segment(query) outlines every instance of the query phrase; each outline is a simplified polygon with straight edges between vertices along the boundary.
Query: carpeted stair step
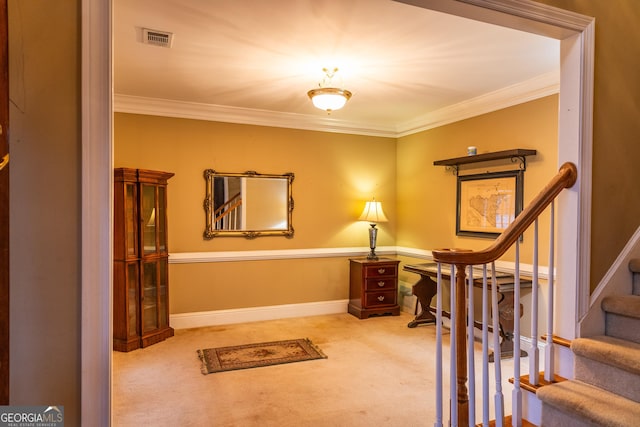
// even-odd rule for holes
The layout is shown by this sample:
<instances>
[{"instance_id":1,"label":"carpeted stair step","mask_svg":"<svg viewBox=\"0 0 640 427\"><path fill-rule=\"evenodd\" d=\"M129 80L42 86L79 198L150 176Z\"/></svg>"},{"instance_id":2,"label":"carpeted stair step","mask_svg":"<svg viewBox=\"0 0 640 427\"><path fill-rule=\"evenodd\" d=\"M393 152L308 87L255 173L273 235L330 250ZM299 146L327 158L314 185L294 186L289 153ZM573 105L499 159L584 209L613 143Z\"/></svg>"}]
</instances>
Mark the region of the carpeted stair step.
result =
<instances>
[{"instance_id":1,"label":"carpeted stair step","mask_svg":"<svg viewBox=\"0 0 640 427\"><path fill-rule=\"evenodd\" d=\"M626 295L622 296L613 296L605 297L602 302L602 308L606 313L606 321L605 325L606 335L640 343L640 296L636 295Z\"/></svg>"},{"instance_id":2,"label":"carpeted stair step","mask_svg":"<svg viewBox=\"0 0 640 427\"><path fill-rule=\"evenodd\" d=\"M633 287L632 290L632 294L636 295L640 295L640 258L636 258L630 260L628 264L629 269L632 273L632 283Z\"/></svg>"},{"instance_id":3,"label":"carpeted stair step","mask_svg":"<svg viewBox=\"0 0 640 427\"><path fill-rule=\"evenodd\" d=\"M537 396L543 403L541 425L545 427L568 427L597 426L620 427L638 427L640 418L640 404L612 393L577 380L571 380L540 388L537 392Z\"/></svg>"},{"instance_id":4,"label":"carpeted stair step","mask_svg":"<svg viewBox=\"0 0 640 427\"><path fill-rule=\"evenodd\" d=\"M597 336L586 338L579 338L572 341L571 348L574 353L574 378L578 380L617 394L636 402L640 402L640 344L608 336Z\"/></svg>"}]
</instances>

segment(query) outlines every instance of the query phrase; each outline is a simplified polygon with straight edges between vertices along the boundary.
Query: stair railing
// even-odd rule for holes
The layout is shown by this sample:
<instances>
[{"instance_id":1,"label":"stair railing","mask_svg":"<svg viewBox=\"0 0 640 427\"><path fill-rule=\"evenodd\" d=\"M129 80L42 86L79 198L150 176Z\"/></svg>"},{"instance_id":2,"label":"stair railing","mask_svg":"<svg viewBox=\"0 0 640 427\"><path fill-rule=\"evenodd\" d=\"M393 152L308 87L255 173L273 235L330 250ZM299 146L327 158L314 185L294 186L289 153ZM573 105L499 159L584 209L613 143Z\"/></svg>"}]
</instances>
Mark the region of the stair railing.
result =
<instances>
[{"instance_id":1,"label":"stair railing","mask_svg":"<svg viewBox=\"0 0 640 427\"><path fill-rule=\"evenodd\" d=\"M575 164L565 163L560 168L558 173L488 248L478 251L455 249L433 250L433 257L437 264L436 353L436 414L435 427L443 427L443 402L445 397L443 388L442 321L442 269L445 263L450 265L451 288L450 315L450 426L466 427L476 425L475 410L474 309L474 265L482 270L482 424L488 427L490 418L489 363L489 323L492 323L493 339L493 359L495 380L494 401L495 425L499 427L505 424L504 399L501 383L502 379L502 363L500 355L497 284L495 262L510 248L515 246L514 301L513 311L514 321L513 353L514 363L511 419L514 427L522 425L522 397L520 385L520 237L533 223L534 241L532 292L532 331L533 339L529 371L530 383L537 384L540 370L537 345L538 281L538 218L547 207L551 207L549 262L548 330L545 351L545 375L549 374L549 382L553 376L553 354L552 329L553 325L554 219L554 201L563 189L572 187L578 178ZM491 287L487 270L490 265ZM489 313L489 299L491 303L491 317ZM470 380L467 388L467 374ZM469 272L467 281L466 268Z\"/></svg>"},{"instance_id":2,"label":"stair railing","mask_svg":"<svg viewBox=\"0 0 640 427\"><path fill-rule=\"evenodd\" d=\"M235 230L237 229L240 216L240 209L242 202L241 193L237 193L214 211L214 230Z\"/></svg>"}]
</instances>

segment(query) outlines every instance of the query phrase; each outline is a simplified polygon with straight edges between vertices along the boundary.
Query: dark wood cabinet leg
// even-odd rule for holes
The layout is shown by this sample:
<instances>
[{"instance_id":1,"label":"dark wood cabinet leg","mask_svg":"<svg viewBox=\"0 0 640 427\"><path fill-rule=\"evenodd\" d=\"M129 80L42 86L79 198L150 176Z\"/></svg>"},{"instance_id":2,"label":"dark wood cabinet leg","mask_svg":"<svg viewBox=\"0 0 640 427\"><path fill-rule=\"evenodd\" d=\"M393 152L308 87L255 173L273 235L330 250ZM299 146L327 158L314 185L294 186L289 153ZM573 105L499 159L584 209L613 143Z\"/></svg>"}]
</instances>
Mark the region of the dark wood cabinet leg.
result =
<instances>
[{"instance_id":1,"label":"dark wood cabinet leg","mask_svg":"<svg viewBox=\"0 0 640 427\"><path fill-rule=\"evenodd\" d=\"M509 358L513 357L514 319L514 299L513 292L506 292L504 293L499 293L500 299L498 306L500 330L499 332L502 339L500 346L500 354L501 358ZM520 357L526 357L527 353L523 350L521 350ZM521 318L523 314L523 305L521 303L520 305ZM494 358L492 354L488 360L493 363Z\"/></svg>"},{"instance_id":2,"label":"dark wood cabinet leg","mask_svg":"<svg viewBox=\"0 0 640 427\"><path fill-rule=\"evenodd\" d=\"M408 323L408 328L414 328L422 324L431 324L435 323L435 316L431 313L430 308L431 301L437 292L437 283L427 276L421 276L421 278L412 288L412 293L417 297L421 310L419 314L417 314L413 321Z\"/></svg>"}]
</instances>

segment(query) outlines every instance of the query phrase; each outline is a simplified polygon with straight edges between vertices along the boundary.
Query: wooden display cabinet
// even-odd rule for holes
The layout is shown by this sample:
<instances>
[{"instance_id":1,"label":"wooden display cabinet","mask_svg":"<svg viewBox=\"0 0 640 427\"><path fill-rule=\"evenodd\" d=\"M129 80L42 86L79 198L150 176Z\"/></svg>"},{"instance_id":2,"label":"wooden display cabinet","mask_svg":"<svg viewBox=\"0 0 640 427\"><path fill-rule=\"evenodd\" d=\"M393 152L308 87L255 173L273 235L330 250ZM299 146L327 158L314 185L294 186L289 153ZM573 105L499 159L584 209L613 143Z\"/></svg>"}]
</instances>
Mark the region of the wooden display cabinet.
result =
<instances>
[{"instance_id":1,"label":"wooden display cabinet","mask_svg":"<svg viewBox=\"0 0 640 427\"><path fill-rule=\"evenodd\" d=\"M167 181L175 174L171 173L139 169L117 168L114 174L114 225L113 330L113 349L119 351L129 351L154 344L174 335L174 331L169 325L168 286L168 254L167 231Z\"/></svg>"}]
</instances>

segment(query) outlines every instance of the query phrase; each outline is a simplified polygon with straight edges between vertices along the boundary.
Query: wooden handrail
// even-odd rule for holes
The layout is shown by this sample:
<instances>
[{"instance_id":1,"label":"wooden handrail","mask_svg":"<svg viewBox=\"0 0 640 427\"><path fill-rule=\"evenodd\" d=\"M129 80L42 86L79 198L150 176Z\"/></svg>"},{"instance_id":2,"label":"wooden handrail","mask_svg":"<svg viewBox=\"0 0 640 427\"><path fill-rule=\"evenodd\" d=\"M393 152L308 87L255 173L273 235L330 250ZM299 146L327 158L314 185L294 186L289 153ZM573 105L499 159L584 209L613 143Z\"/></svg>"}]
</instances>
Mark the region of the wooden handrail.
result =
<instances>
[{"instance_id":1,"label":"wooden handrail","mask_svg":"<svg viewBox=\"0 0 640 427\"><path fill-rule=\"evenodd\" d=\"M515 219L491 246L483 250L473 251L462 249L442 249L432 251L433 259L438 262L451 264L456 266L455 282L452 281L452 292L455 296L456 317L452 320L455 325L455 337L456 349L457 415L457 426L462 427L469 427L469 400L467 384L467 345L466 318L464 314L466 307L466 298L465 293L466 277L465 268L470 265L488 264L497 260L517 241L524 232L552 202L563 189L572 187L577 179L577 167L572 163L567 162L562 165L557 174Z\"/></svg>"},{"instance_id":2,"label":"wooden handrail","mask_svg":"<svg viewBox=\"0 0 640 427\"><path fill-rule=\"evenodd\" d=\"M502 256L557 196L563 189L572 187L577 179L577 168L573 163L567 162L561 166L558 173L504 231L491 246L483 250L475 251L451 249L432 250L433 259L438 262L460 265L475 265L493 262Z\"/></svg>"},{"instance_id":3,"label":"wooden handrail","mask_svg":"<svg viewBox=\"0 0 640 427\"><path fill-rule=\"evenodd\" d=\"M219 221L235 211L238 207L242 205L242 199L238 199L234 204L228 207L228 209L223 212L214 219L214 223ZM215 212L217 212L221 209L219 209Z\"/></svg>"}]
</instances>

